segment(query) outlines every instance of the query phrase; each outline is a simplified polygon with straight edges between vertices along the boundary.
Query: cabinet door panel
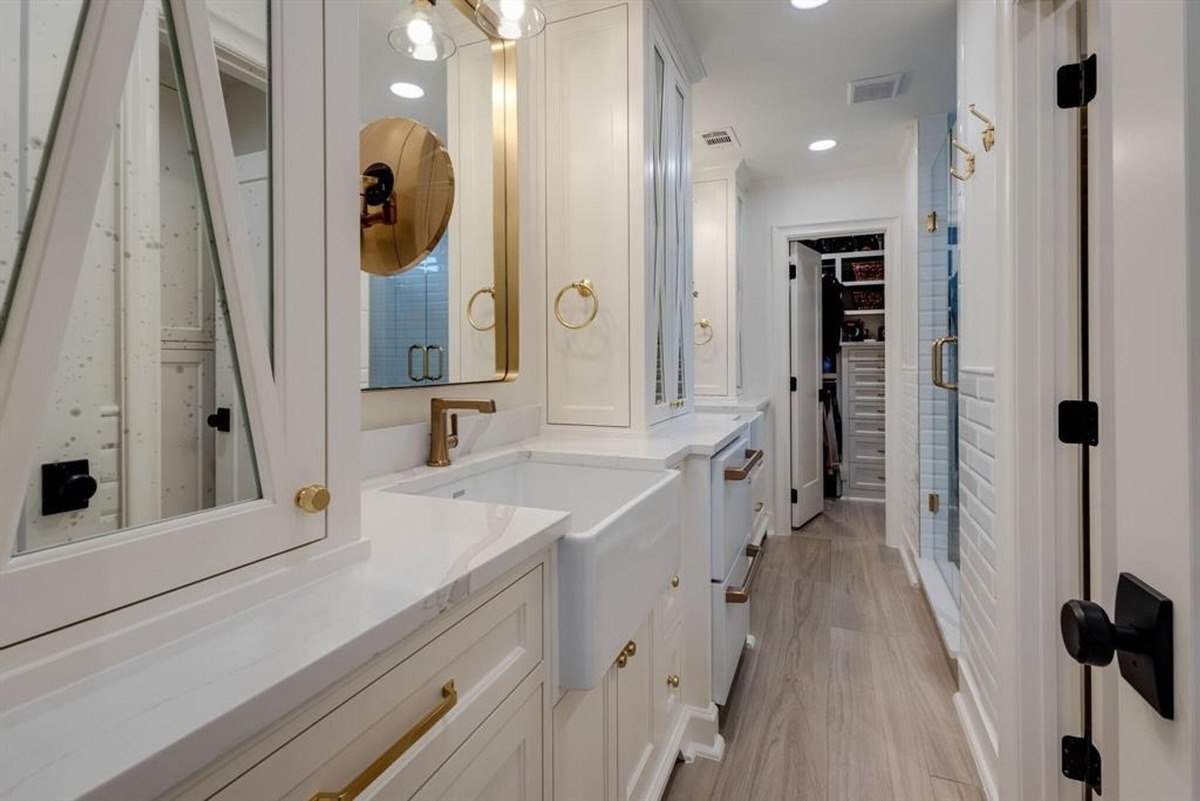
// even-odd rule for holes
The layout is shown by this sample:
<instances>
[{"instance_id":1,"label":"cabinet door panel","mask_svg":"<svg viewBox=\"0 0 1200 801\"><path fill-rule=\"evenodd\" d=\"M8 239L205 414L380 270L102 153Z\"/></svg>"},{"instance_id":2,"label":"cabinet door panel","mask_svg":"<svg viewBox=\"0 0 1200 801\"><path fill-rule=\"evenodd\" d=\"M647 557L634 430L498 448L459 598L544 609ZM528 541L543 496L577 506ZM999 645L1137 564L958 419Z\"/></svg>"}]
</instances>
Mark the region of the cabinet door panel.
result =
<instances>
[{"instance_id":1,"label":"cabinet door panel","mask_svg":"<svg viewBox=\"0 0 1200 801\"><path fill-rule=\"evenodd\" d=\"M546 151L547 231L547 314L548 422L555 424L629 426L631 422L630 396L629 231L629 141L627 11L623 5L553 23L546 29ZM560 290L586 278L593 283L595 298L568 288L556 304ZM593 322L575 331L559 323L555 306L569 324L584 323L595 303L600 307Z\"/></svg>"},{"instance_id":2,"label":"cabinet door panel","mask_svg":"<svg viewBox=\"0 0 1200 801\"><path fill-rule=\"evenodd\" d=\"M624 801L638 797L638 790L654 747L653 660L651 636L651 621L647 618L633 639L639 650L634 656L630 657L625 667L617 669L617 767L619 798Z\"/></svg>"},{"instance_id":3,"label":"cabinet door panel","mask_svg":"<svg viewBox=\"0 0 1200 801\"><path fill-rule=\"evenodd\" d=\"M616 714L616 674L619 669L613 666L598 685L586 691L569 691L557 704L554 711L554 785L556 798L572 801L614 801L617 795L615 748L616 727L611 726Z\"/></svg>"}]
</instances>

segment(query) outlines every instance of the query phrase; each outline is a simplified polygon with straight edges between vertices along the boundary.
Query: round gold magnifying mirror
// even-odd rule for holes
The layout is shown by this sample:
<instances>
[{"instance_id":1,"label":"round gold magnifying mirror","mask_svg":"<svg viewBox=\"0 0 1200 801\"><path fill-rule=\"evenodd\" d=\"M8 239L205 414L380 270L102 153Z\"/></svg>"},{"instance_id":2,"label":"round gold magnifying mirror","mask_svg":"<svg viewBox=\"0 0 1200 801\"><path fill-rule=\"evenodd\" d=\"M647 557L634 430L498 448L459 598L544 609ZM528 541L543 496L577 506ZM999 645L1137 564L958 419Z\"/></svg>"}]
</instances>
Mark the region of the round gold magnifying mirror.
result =
<instances>
[{"instance_id":1,"label":"round gold magnifying mirror","mask_svg":"<svg viewBox=\"0 0 1200 801\"><path fill-rule=\"evenodd\" d=\"M446 232L453 208L455 183L453 164L446 146L436 134L421 123L405 118L384 118L371 123L360 132L361 270L377 275L399 275L420 263L434 250Z\"/></svg>"}]
</instances>

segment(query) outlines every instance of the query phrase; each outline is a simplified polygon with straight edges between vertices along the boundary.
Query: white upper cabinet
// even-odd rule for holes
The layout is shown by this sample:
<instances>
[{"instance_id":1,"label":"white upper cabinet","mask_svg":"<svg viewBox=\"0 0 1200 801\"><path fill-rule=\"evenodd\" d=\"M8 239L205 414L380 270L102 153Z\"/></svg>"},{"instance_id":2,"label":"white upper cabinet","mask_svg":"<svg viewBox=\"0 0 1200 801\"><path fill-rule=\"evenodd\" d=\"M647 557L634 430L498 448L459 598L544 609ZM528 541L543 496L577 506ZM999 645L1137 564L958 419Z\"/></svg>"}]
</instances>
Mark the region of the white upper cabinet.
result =
<instances>
[{"instance_id":1,"label":"white upper cabinet","mask_svg":"<svg viewBox=\"0 0 1200 801\"><path fill-rule=\"evenodd\" d=\"M21 119L0 128L4 180L0 188L0 441L0 608L0 646L9 645L327 537L330 521L319 491L307 514L296 503L299 489L327 484L325 128L323 86L323 22L320 4L244 0L48 1L0 6L3 36L29 35L17 68L0 74L0 95Z\"/></svg>"},{"instance_id":2,"label":"white upper cabinet","mask_svg":"<svg viewBox=\"0 0 1200 801\"><path fill-rule=\"evenodd\" d=\"M547 277L547 421L552 424L645 428L689 410L692 397L691 280L691 90L652 2L630 2L591 12L592 3L561 3L549 9L552 17L546 32L544 71L546 87L545 113Z\"/></svg>"},{"instance_id":3,"label":"white upper cabinet","mask_svg":"<svg viewBox=\"0 0 1200 801\"><path fill-rule=\"evenodd\" d=\"M696 170L693 188L695 276L694 324L692 333L695 344L695 391L698 396L735 399L741 387L741 315L743 194L740 164Z\"/></svg>"}]
</instances>

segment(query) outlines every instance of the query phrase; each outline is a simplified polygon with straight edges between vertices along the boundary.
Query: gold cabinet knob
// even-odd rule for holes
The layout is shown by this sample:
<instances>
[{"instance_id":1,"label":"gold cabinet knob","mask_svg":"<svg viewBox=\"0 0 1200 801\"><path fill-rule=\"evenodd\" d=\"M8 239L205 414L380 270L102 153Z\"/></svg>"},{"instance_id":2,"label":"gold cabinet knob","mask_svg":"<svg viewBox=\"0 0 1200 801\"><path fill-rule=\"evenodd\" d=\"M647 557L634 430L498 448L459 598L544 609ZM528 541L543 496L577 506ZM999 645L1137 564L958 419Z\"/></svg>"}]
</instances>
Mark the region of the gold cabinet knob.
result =
<instances>
[{"instance_id":1,"label":"gold cabinet knob","mask_svg":"<svg viewBox=\"0 0 1200 801\"><path fill-rule=\"evenodd\" d=\"M617 668L626 668L628 661L628 656L623 652L615 659L615 664Z\"/></svg>"},{"instance_id":2,"label":"gold cabinet knob","mask_svg":"<svg viewBox=\"0 0 1200 801\"><path fill-rule=\"evenodd\" d=\"M626 656L631 657L635 656L637 651L637 647L636 642L630 640L626 645L623 652Z\"/></svg>"},{"instance_id":3,"label":"gold cabinet knob","mask_svg":"<svg viewBox=\"0 0 1200 801\"><path fill-rule=\"evenodd\" d=\"M754 511L759 513L764 507L764 502L759 501L755 504Z\"/></svg>"},{"instance_id":4,"label":"gold cabinet knob","mask_svg":"<svg viewBox=\"0 0 1200 801\"><path fill-rule=\"evenodd\" d=\"M313 484L300 489L296 494L295 499L296 506L306 513L317 514L326 510L331 502L331 494L327 487L321 484Z\"/></svg>"},{"instance_id":5,"label":"gold cabinet knob","mask_svg":"<svg viewBox=\"0 0 1200 801\"><path fill-rule=\"evenodd\" d=\"M680 677L677 675L668 675L666 680L668 685L672 688L678 688L680 685Z\"/></svg>"},{"instance_id":6,"label":"gold cabinet knob","mask_svg":"<svg viewBox=\"0 0 1200 801\"><path fill-rule=\"evenodd\" d=\"M674 575L670 581L670 586L673 588L677 588L680 586L681 580L679 575Z\"/></svg>"}]
</instances>

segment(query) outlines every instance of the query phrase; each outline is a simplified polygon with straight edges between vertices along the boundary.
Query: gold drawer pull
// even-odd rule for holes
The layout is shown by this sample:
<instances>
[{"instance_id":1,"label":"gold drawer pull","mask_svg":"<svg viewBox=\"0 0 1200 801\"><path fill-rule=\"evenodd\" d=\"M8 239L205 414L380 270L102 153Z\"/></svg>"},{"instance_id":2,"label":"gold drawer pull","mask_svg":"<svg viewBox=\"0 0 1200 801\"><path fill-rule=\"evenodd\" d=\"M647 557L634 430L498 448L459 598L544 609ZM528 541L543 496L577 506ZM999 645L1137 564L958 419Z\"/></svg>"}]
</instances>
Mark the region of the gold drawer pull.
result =
<instances>
[{"instance_id":1,"label":"gold drawer pull","mask_svg":"<svg viewBox=\"0 0 1200 801\"><path fill-rule=\"evenodd\" d=\"M473 312L473 308L476 301L479 297L485 294L490 296L495 300L495 292L494 288L489 286L476 291L469 299L466 309L466 314L469 325L475 330L481 332L485 332L494 329L496 325L495 321L490 325L486 326L482 326L474 319Z\"/></svg>"},{"instance_id":2,"label":"gold drawer pull","mask_svg":"<svg viewBox=\"0 0 1200 801\"><path fill-rule=\"evenodd\" d=\"M566 285L558 293L554 302L554 312L558 323L570 330L579 330L585 328L595 320L600 308L600 302L594 286L590 279L586 278ZM566 293L572 289L586 299L591 299L592 307L590 315L583 321L579 323L572 323L567 321L561 313L561 302Z\"/></svg>"},{"instance_id":3,"label":"gold drawer pull","mask_svg":"<svg viewBox=\"0 0 1200 801\"><path fill-rule=\"evenodd\" d=\"M415 725L344 788L339 792L319 792L312 796L310 801L352 801L357 797L415 744L457 704L458 696L453 678L444 684L441 691L442 700L435 709Z\"/></svg>"},{"instance_id":4,"label":"gold drawer pull","mask_svg":"<svg viewBox=\"0 0 1200 801\"><path fill-rule=\"evenodd\" d=\"M747 460L740 468L726 468L724 471L724 481L740 481L744 480L748 477L755 466L762 460L764 453L762 450L746 449L745 454Z\"/></svg>"},{"instance_id":5,"label":"gold drawer pull","mask_svg":"<svg viewBox=\"0 0 1200 801\"><path fill-rule=\"evenodd\" d=\"M767 540L764 538L762 545L758 546L750 544L746 546L746 553L752 560L743 586L738 588L726 588L725 597L726 604L743 604L749 601L752 588L758 571L764 558Z\"/></svg>"}]
</instances>

